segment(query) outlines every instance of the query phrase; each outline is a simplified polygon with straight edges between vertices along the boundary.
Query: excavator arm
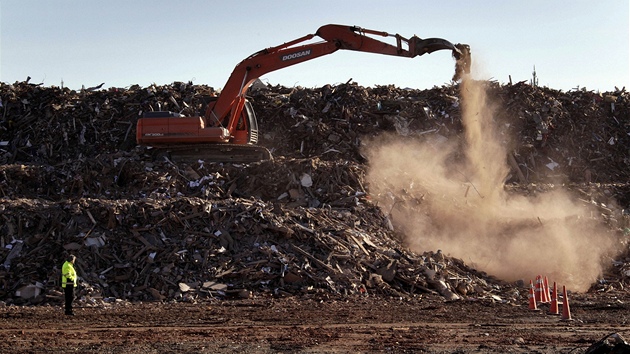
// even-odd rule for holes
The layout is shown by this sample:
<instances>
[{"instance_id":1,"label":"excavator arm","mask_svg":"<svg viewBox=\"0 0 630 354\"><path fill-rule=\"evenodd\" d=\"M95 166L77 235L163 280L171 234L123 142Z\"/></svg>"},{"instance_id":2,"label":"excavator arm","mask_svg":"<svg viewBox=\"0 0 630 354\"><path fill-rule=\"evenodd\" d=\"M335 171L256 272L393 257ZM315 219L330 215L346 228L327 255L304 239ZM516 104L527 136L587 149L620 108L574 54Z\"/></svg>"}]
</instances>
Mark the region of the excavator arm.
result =
<instances>
[{"instance_id":1,"label":"excavator arm","mask_svg":"<svg viewBox=\"0 0 630 354\"><path fill-rule=\"evenodd\" d=\"M232 124L239 112L231 109L239 106L238 101L244 97L250 85L258 78L267 73L333 53L340 49L374 53L387 55L407 57L411 58L440 50L451 50L457 62L462 64L456 71L460 73L469 72L470 66L468 46L459 44L455 45L446 40L438 38L421 39L416 36L407 39L397 34L392 36L386 32L375 31L353 26L335 25L331 24L320 27L317 32L278 46L262 50L250 56L237 65L226 84L217 103L206 112L206 117L218 122L223 122L228 117ZM390 44L368 36L365 34L387 37L395 37L396 45ZM299 44L310 40L316 36L320 37L325 41L316 43L297 46Z\"/></svg>"},{"instance_id":2,"label":"excavator arm","mask_svg":"<svg viewBox=\"0 0 630 354\"><path fill-rule=\"evenodd\" d=\"M137 143L158 146L168 146L187 144L219 143L224 144L255 144L257 140L257 125L254 112L246 98L247 91L253 82L264 74L333 53L341 49L412 58L440 50L450 50L456 61L454 81L470 70L470 55L469 46L462 44L454 44L441 38L430 38L424 39L414 36L408 39L399 35L352 26L329 24L319 28L315 34L310 34L278 46L264 49L251 55L239 63L234 69L216 101L209 104L203 117L179 117L169 112L153 112L151 117L143 118L138 121L137 132ZM395 38L395 44L386 43L371 36L390 37ZM306 43L319 36L323 41Z\"/></svg>"}]
</instances>

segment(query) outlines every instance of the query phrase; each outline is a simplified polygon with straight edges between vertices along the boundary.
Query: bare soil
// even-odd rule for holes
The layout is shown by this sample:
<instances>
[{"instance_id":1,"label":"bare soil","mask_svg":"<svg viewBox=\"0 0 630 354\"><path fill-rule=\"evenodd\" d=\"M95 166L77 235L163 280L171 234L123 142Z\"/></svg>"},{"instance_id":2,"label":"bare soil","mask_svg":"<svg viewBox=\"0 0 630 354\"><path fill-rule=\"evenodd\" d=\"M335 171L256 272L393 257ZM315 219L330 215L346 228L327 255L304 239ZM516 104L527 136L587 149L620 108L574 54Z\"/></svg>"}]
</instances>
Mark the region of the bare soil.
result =
<instances>
[{"instance_id":1,"label":"bare soil","mask_svg":"<svg viewBox=\"0 0 630 354\"><path fill-rule=\"evenodd\" d=\"M530 310L527 303L518 305L471 298L461 301L447 302L440 296L431 296L402 299L366 296L342 299L323 297L258 298L242 300L213 300L195 303L174 302L137 303L119 302L91 307L79 305L73 317L63 315L61 306L50 305L29 307L7 306L0 308L0 351L15 353L64 352L94 353L585 353L590 346L612 333L623 335L629 331L628 301L630 297L626 292L571 294L569 300L571 320L563 320L562 315L550 315L546 304L540 304L538 310Z\"/></svg>"}]
</instances>

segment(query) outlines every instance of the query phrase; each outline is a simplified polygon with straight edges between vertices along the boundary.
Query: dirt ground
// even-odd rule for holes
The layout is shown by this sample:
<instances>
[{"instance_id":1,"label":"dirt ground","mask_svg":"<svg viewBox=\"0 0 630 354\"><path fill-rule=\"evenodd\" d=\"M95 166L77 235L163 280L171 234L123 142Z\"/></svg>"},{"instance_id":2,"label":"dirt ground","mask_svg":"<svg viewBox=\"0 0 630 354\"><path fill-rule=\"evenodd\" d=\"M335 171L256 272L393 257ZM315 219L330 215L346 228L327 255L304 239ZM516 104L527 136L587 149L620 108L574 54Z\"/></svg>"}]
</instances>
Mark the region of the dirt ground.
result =
<instances>
[{"instance_id":1,"label":"dirt ground","mask_svg":"<svg viewBox=\"0 0 630 354\"><path fill-rule=\"evenodd\" d=\"M495 302L489 299L469 299L447 303L439 296L420 296L411 299L381 298L369 296L333 300L326 295L307 298L256 298L244 300L212 300L195 303L174 302L164 303L138 303L118 302L89 306L79 303L74 317L64 316L60 304L27 307L13 306L0 306L0 353L72 352L86 353L586 353L590 346L613 332L625 336L630 331L628 310L630 297L626 292L569 294L571 321L563 320L561 315L548 314L549 305L540 304L537 311L529 309L527 302L521 305Z\"/></svg>"}]
</instances>

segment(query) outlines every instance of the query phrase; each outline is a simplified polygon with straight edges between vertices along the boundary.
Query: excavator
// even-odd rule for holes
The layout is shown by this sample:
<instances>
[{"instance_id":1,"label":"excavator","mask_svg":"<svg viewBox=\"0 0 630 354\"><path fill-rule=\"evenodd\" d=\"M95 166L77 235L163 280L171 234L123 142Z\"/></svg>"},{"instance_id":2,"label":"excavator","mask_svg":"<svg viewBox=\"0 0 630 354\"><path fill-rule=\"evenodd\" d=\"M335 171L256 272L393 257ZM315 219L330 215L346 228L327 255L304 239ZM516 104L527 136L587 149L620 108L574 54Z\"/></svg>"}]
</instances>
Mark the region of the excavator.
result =
<instances>
[{"instance_id":1,"label":"excavator","mask_svg":"<svg viewBox=\"0 0 630 354\"><path fill-rule=\"evenodd\" d=\"M258 126L255 113L246 95L249 88L255 80L267 73L333 53L341 49L412 58L440 50L450 50L456 61L453 81L459 80L463 74L469 73L471 64L470 49L467 44L455 44L440 38L420 38L415 35L407 39L400 35L353 26L330 24L321 27L313 34L309 34L278 46L264 49L254 53L239 63L234 69L218 97L207 104L204 116L188 117L172 111L158 111L146 112L137 122L136 140L139 145L148 146L169 154L173 159L201 159L205 161L246 163L267 160L272 158L268 149L258 145ZM395 37L395 44L389 44L375 37ZM307 43L317 36L323 40L312 43Z\"/></svg>"}]
</instances>

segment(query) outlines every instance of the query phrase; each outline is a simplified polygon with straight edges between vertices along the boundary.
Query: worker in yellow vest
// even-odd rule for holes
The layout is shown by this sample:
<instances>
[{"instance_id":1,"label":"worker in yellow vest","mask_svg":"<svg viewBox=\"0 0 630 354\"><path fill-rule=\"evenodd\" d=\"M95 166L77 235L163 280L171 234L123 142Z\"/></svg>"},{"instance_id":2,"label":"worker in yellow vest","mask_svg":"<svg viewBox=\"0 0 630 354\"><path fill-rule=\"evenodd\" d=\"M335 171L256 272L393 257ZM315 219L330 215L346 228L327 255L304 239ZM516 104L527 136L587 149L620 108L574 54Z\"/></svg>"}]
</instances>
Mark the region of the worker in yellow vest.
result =
<instances>
[{"instance_id":1,"label":"worker in yellow vest","mask_svg":"<svg viewBox=\"0 0 630 354\"><path fill-rule=\"evenodd\" d=\"M77 285L77 275L75 270L74 265L76 258L74 255L69 255L63 265L61 270L62 274L61 281L62 288L64 288L65 302L65 314L70 316L74 315L72 307L72 303L74 299L74 289Z\"/></svg>"}]
</instances>

